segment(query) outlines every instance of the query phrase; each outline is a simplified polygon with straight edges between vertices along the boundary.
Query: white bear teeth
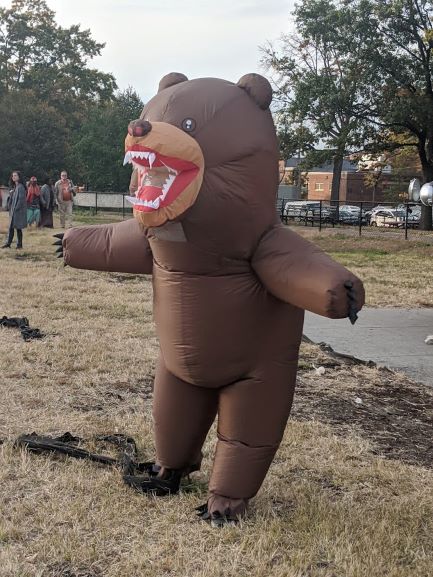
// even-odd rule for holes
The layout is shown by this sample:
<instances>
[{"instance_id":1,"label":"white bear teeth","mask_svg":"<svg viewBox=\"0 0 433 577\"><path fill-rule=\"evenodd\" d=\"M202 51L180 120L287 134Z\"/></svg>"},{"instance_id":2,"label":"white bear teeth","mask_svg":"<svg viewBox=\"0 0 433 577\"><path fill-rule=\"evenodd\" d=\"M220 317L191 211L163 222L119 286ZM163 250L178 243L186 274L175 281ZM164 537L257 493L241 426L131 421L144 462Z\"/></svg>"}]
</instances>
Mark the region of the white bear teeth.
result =
<instances>
[{"instance_id":1,"label":"white bear teeth","mask_svg":"<svg viewBox=\"0 0 433 577\"><path fill-rule=\"evenodd\" d=\"M149 167L152 168L154 162L156 158L156 157L155 153L146 151L127 151L125 155L123 165L125 165L132 162L134 158L144 159L144 158L148 160L149 164Z\"/></svg>"},{"instance_id":2,"label":"white bear teeth","mask_svg":"<svg viewBox=\"0 0 433 577\"><path fill-rule=\"evenodd\" d=\"M152 201L147 201L136 198L138 197L125 196L126 200L128 201L135 206L138 205L143 206L157 210L159 207L161 202L161 198L159 197L156 199Z\"/></svg>"}]
</instances>

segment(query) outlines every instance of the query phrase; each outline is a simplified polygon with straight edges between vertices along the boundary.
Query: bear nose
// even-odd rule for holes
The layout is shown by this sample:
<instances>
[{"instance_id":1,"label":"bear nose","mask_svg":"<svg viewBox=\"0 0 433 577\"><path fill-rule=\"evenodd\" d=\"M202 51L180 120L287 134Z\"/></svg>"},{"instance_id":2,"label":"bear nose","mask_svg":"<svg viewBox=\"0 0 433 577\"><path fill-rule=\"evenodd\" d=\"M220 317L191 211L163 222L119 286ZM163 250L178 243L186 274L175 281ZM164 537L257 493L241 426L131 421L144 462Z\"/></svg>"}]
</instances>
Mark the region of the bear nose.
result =
<instances>
[{"instance_id":1,"label":"bear nose","mask_svg":"<svg viewBox=\"0 0 433 577\"><path fill-rule=\"evenodd\" d=\"M128 132L131 136L140 137L144 136L151 131L152 127L151 123L146 120L139 119L130 122L128 126Z\"/></svg>"}]
</instances>

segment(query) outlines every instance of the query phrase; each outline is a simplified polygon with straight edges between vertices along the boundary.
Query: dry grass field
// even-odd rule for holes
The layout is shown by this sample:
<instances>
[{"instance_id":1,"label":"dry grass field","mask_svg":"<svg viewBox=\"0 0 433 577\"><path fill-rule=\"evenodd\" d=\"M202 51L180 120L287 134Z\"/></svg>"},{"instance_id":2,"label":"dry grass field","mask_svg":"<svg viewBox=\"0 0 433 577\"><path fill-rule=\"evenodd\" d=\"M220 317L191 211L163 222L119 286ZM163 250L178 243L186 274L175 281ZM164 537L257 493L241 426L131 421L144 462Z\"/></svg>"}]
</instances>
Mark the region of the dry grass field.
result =
<instances>
[{"instance_id":1,"label":"dry grass field","mask_svg":"<svg viewBox=\"0 0 433 577\"><path fill-rule=\"evenodd\" d=\"M53 435L67 431L88 440L87 445L95 450L94 435L122 432L136 438L142 460L153 458L151 411L152 384L157 348L152 318L151 283L148 277L79 271L64 267L53 256L51 231L25 231L24 251L0 250L1 316L24 316L47 337L25 343L16 329L0 328L0 577L430 577L433 573L433 447L433 393L399 374L342 360L311 344L303 344L294 410L277 457L246 521L237 526L217 530L195 519L194 508L204 502L215 437L213 430L206 443L204 465L178 497L159 499L142 496L123 484L119 470L69 458L27 454L12 444L20 434L34 431ZM421 306L413 271L425 272L433 248L392 243L386 246L321 237L320 244L365 279L371 305ZM379 287L381 277L391 281L373 295L371 288ZM6 215L0 213L0 234L6 230ZM430 293L424 292L423 299L432 301ZM315 369L325 367L323 376Z\"/></svg>"}]
</instances>

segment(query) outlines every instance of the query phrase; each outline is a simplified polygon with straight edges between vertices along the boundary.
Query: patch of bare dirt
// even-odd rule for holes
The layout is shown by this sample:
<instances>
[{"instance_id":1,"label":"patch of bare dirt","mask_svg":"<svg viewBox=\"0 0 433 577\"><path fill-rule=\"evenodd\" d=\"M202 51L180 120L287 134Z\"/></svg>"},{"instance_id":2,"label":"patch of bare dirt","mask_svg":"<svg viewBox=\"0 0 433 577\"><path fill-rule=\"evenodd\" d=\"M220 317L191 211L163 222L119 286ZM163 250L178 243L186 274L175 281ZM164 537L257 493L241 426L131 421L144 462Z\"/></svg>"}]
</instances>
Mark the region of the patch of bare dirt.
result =
<instances>
[{"instance_id":1,"label":"patch of bare dirt","mask_svg":"<svg viewBox=\"0 0 433 577\"><path fill-rule=\"evenodd\" d=\"M320 376L315 368L311 370L301 370L298 374L298 383L292 415L294 419L311 421L312 419L331 424L340 434L345 434L354 429L362 436L366 437L373 442L378 454L391 459L397 459L407 463L429 467L433 467L433 392L424 386L414 383L402 374L369 366L356 365L353 361L342 358L338 366L333 358L321 351L315 355L318 363L325 368L325 373ZM314 348L303 354L304 364L314 353Z\"/></svg>"}]
</instances>

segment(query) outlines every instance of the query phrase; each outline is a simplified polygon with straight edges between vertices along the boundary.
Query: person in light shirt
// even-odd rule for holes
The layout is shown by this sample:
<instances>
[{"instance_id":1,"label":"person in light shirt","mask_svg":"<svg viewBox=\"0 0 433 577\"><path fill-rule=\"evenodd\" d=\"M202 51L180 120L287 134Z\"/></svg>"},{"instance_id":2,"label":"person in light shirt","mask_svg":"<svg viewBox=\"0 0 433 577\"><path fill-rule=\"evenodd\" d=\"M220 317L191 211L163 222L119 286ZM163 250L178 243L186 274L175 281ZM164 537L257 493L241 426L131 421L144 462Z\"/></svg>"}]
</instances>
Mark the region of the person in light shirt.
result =
<instances>
[{"instance_id":1,"label":"person in light shirt","mask_svg":"<svg viewBox=\"0 0 433 577\"><path fill-rule=\"evenodd\" d=\"M75 188L72 181L68 177L67 173L64 169L61 173L60 178L55 184L55 196L58 207L60 219L60 224L62 228L68 228L72 227L73 198L75 195Z\"/></svg>"}]
</instances>

